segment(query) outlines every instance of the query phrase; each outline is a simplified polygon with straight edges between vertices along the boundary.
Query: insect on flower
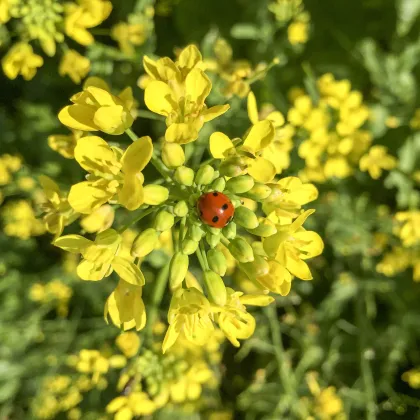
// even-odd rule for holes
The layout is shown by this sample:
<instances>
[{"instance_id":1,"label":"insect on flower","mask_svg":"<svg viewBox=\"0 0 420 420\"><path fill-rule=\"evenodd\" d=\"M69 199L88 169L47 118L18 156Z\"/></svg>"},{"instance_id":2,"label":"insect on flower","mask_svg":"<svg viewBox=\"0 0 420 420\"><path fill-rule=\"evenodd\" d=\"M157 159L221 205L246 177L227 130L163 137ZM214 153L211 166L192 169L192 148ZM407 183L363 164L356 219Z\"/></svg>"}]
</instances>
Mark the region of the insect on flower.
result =
<instances>
[{"instance_id":1,"label":"insect on flower","mask_svg":"<svg viewBox=\"0 0 420 420\"><path fill-rule=\"evenodd\" d=\"M201 220L206 224L216 228L223 228L232 220L235 209L231 201L226 195L219 192L210 192L202 195L197 202L197 207Z\"/></svg>"}]
</instances>

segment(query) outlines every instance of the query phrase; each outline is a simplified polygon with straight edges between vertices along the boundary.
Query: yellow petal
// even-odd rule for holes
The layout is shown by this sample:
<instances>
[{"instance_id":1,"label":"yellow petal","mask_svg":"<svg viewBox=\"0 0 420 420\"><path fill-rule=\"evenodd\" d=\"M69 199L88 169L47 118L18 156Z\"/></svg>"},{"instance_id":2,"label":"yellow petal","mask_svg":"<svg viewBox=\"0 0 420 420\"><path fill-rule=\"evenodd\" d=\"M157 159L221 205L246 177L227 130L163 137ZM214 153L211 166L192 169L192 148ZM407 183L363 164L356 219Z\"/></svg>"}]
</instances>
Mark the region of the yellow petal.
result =
<instances>
[{"instance_id":1,"label":"yellow petal","mask_svg":"<svg viewBox=\"0 0 420 420\"><path fill-rule=\"evenodd\" d=\"M131 87L128 87L119 93L118 98L122 101L123 105L127 110L131 110L134 104L134 99L132 89Z\"/></svg>"},{"instance_id":2,"label":"yellow petal","mask_svg":"<svg viewBox=\"0 0 420 420\"><path fill-rule=\"evenodd\" d=\"M310 280L313 278L309 268L307 264L292 253L286 253L286 266L287 270L289 270L291 274L303 280Z\"/></svg>"},{"instance_id":3,"label":"yellow petal","mask_svg":"<svg viewBox=\"0 0 420 420\"><path fill-rule=\"evenodd\" d=\"M149 162L152 156L153 152L153 146L151 138L148 136L143 136L131 144L126 150L121 160L122 166L124 173L136 173L142 171L146 166Z\"/></svg>"},{"instance_id":4,"label":"yellow petal","mask_svg":"<svg viewBox=\"0 0 420 420\"><path fill-rule=\"evenodd\" d=\"M252 127L244 142L244 146L251 149L256 152L266 147L271 143L274 138L275 132L273 124L269 120L265 120L259 122Z\"/></svg>"},{"instance_id":5,"label":"yellow petal","mask_svg":"<svg viewBox=\"0 0 420 420\"><path fill-rule=\"evenodd\" d=\"M108 167L118 165L118 162L113 151L105 140L97 136L86 136L79 139L74 151L75 158L82 168L91 173L95 173L96 171L107 172L106 169L100 166L104 166Z\"/></svg>"},{"instance_id":6,"label":"yellow petal","mask_svg":"<svg viewBox=\"0 0 420 420\"><path fill-rule=\"evenodd\" d=\"M165 141L172 143L185 144L194 141L198 138L198 131L196 123L172 123L167 129L165 135Z\"/></svg>"},{"instance_id":7,"label":"yellow petal","mask_svg":"<svg viewBox=\"0 0 420 420\"><path fill-rule=\"evenodd\" d=\"M224 154L226 151L234 147L233 143L228 136L221 132L214 132L210 137L210 152L214 158L218 159L222 159L225 157Z\"/></svg>"},{"instance_id":8,"label":"yellow petal","mask_svg":"<svg viewBox=\"0 0 420 420\"><path fill-rule=\"evenodd\" d=\"M204 119L204 122L208 122L218 117L223 114L230 109L230 105L228 104L224 104L226 105L217 105L207 109L202 112L201 115Z\"/></svg>"},{"instance_id":9,"label":"yellow petal","mask_svg":"<svg viewBox=\"0 0 420 420\"><path fill-rule=\"evenodd\" d=\"M285 122L284 116L283 116L281 112L277 111L272 111L266 118L266 119L272 122L274 127L277 128L282 126Z\"/></svg>"},{"instance_id":10,"label":"yellow petal","mask_svg":"<svg viewBox=\"0 0 420 420\"><path fill-rule=\"evenodd\" d=\"M152 77L153 79L158 80L160 79L159 74L157 70L156 62L148 57L149 56L144 55L143 58L143 66L148 75Z\"/></svg>"},{"instance_id":11,"label":"yellow petal","mask_svg":"<svg viewBox=\"0 0 420 420\"><path fill-rule=\"evenodd\" d=\"M193 69L186 78L185 83L186 94L187 98L201 106L203 105L205 100L209 94L211 90L212 86L211 82L207 75L200 69Z\"/></svg>"},{"instance_id":12,"label":"yellow petal","mask_svg":"<svg viewBox=\"0 0 420 420\"><path fill-rule=\"evenodd\" d=\"M127 112L122 105L114 105L101 107L95 112L94 118L94 122L97 127L102 131L108 134L117 135L123 134L125 130L131 126L133 122L133 118L130 113Z\"/></svg>"},{"instance_id":13,"label":"yellow petal","mask_svg":"<svg viewBox=\"0 0 420 420\"><path fill-rule=\"evenodd\" d=\"M120 411L120 409L126 405L127 401L127 397L125 396L121 396L113 399L106 407L106 412L109 413L113 413L119 411Z\"/></svg>"},{"instance_id":14,"label":"yellow petal","mask_svg":"<svg viewBox=\"0 0 420 420\"><path fill-rule=\"evenodd\" d=\"M275 299L271 296L267 295L255 295L250 294L242 296L239 299L242 304L256 306L266 306L273 302L274 300Z\"/></svg>"},{"instance_id":15,"label":"yellow petal","mask_svg":"<svg viewBox=\"0 0 420 420\"><path fill-rule=\"evenodd\" d=\"M85 89L89 87L94 87L102 89L106 91L110 91L109 85L102 79L100 77L92 76L87 78L83 85L84 90Z\"/></svg>"},{"instance_id":16,"label":"yellow petal","mask_svg":"<svg viewBox=\"0 0 420 420\"><path fill-rule=\"evenodd\" d=\"M128 260L124 258L116 256L111 263L112 267L119 276L125 281L130 284L137 286L142 286L145 284L145 280L143 274L139 268L135 264Z\"/></svg>"},{"instance_id":17,"label":"yellow petal","mask_svg":"<svg viewBox=\"0 0 420 420\"><path fill-rule=\"evenodd\" d=\"M196 66L202 59L201 53L195 45L190 45L186 47L181 51L181 52L178 59L178 63L179 67L184 68L190 70Z\"/></svg>"},{"instance_id":18,"label":"yellow petal","mask_svg":"<svg viewBox=\"0 0 420 420\"><path fill-rule=\"evenodd\" d=\"M64 108L59 112L58 117L61 123L71 128L76 130L89 131L98 131L98 128L93 121L96 109L96 108L92 106L82 105L77 104L75 105L71 105Z\"/></svg>"},{"instance_id":19,"label":"yellow petal","mask_svg":"<svg viewBox=\"0 0 420 420\"><path fill-rule=\"evenodd\" d=\"M274 177L276 173L276 169L272 162L261 157L257 157L251 161L248 167L248 174L252 176L255 180L263 183L270 182Z\"/></svg>"},{"instance_id":20,"label":"yellow petal","mask_svg":"<svg viewBox=\"0 0 420 420\"><path fill-rule=\"evenodd\" d=\"M323 252L324 244L320 236L316 232L310 231L303 231L294 233L293 237L298 241L304 243L304 245L296 245L300 252L304 252L304 257L302 254L301 257L302 259L306 259L314 257L319 255Z\"/></svg>"},{"instance_id":21,"label":"yellow petal","mask_svg":"<svg viewBox=\"0 0 420 420\"><path fill-rule=\"evenodd\" d=\"M251 90L248 95L247 102L247 106L248 116L252 124L257 124L259 120L257 104L255 95Z\"/></svg>"},{"instance_id":22,"label":"yellow petal","mask_svg":"<svg viewBox=\"0 0 420 420\"><path fill-rule=\"evenodd\" d=\"M153 81L149 83L145 90L144 100L146 105L151 111L161 115L168 116L177 105L174 94L172 90L166 83L159 81Z\"/></svg>"},{"instance_id":23,"label":"yellow petal","mask_svg":"<svg viewBox=\"0 0 420 420\"><path fill-rule=\"evenodd\" d=\"M143 204L144 200L144 192L142 179L141 179L135 174L130 173L125 175L123 185L118 194L118 202L126 208L131 211L135 210Z\"/></svg>"},{"instance_id":24,"label":"yellow petal","mask_svg":"<svg viewBox=\"0 0 420 420\"><path fill-rule=\"evenodd\" d=\"M84 260L80 262L77 268L77 273L80 278L84 280L91 281L99 281L103 279L108 273L109 265L105 264L96 264L91 261Z\"/></svg>"},{"instance_id":25,"label":"yellow petal","mask_svg":"<svg viewBox=\"0 0 420 420\"><path fill-rule=\"evenodd\" d=\"M53 244L58 247L68 252L74 253L78 254L84 249L92 244L92 241L87 239L82 236L74 234L66 235L56 239Z\"/></svg>"},{"instance_id":26,"label":"yellow petal","mask_svg":"<svg viewBox=\"0 0 420 420\"><path fill-rule=\"evenodd\" d=\"M89 214L96 210L101 206L107 202L114 194L99 188L93 187L89 181L85 181L80 183L79 183L72 186L69 193L68 198L69 203L74 210L78 213Z\"/></svg>"},{"instance_id":27,"label":"yellow petal","mask_svg":"<svg viewBox=\"0 0 420 420\"><path fill-rule=\"evenodd\" d=\"M182 324L177 321L179 320L175 320L175 322L170 325L165 335L162 346L162 352L165 353L169 348L173 346L177 339L179 335L181 330Z\"/></svg>"}]
</instances>

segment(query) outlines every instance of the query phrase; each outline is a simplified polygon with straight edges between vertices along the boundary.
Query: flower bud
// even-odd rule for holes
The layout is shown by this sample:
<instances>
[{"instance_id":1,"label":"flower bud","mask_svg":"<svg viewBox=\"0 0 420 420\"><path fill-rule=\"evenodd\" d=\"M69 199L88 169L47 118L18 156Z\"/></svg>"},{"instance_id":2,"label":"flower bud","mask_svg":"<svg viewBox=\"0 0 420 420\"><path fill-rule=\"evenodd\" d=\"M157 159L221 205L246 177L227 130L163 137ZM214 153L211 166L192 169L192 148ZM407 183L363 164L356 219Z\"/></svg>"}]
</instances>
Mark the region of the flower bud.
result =
<instances>
[{"instance_id":1,"label":"flower bud","mask_svg":"<svg viewBox=\"0 0 420 420\"><path fill-rule=\"evenodd\" d=\"M236 233L237 229L236 223L232 221L226 226L222 229L222 232L224 236L228 239L232 239L236 237Z\"/></svg>"},{"instance_id":2,"label":"flower bud","mask_svg":"<svg viewBox=\"0 0 420 420\"><path fill-rule=\"evenodd\" d=\"M210 247L213 248L217 246L219 244L220 240L220 233L219 235L215 235L209 232L206 235L206 240Z\"/></svg>"},{"instance_id":3,"label":"flower bud","mask_svg":"<svg viewBox=\"0 0 420 420\"><path fill-rule=\"evenodd\" d=\"M161 210L157 215L154 223L156 231L165 231L169 229L171 229L174 224L174 215L165 210Z\"/></svg>"},{"instance_id":4,"label":"flower bud","mask_svg":"<svg viewBox=\"0 0 420 420\"><path fill-rule=\"evenodd\" d=\"M147 255L154 250L159 240L159 235L155 228L149 228L138 235L133 244L131 250L131 255L135 257L143 257Z\"/></svg>"},{"instance_id":5,"label":"flower bud","mask_svg":"<svg viewBox=\"0 0 420 420\"><path fill-rule=\"evenodd\" d=\"M274 235L277 231L275 225L271 220L267 219L263 219L257 227L253 229L248 229L249 232L254 235L262 237L268 237Z\"/></svg>"},{"instance_id":6,"label":"flower bud","mask_svg":"<svg viewBox=\"0 0 420 420\"><path fill-rule=\"evenodd\" d=\"M234 258L238 261L243 263L250 262L254 261L254 255L253 250L250 244L246 240L241 237L236 237L228 244L228 249Z\"/></svg>"},{"instance_id":7,"label":"flower bud","mask_svg":"<svg viewBox=\"0 0 420 420\"><path fill-rule=\"evenodd\" d=\"M169 193L168 189L160 185L150 184L145 186L144 187L144 203L150 205L158 205L162 203L168 199Z\"/></svg>"},{"instance_id":8,"label":"flower bud","mask_svg":"<svg viewBox=\"0 0 420 420\"><path fill-rule=\"evenodd\" d=\"M272 192L271 188L267 185L262 183L256 182L252 188L243 195L247 197L254 200L259 201L263 200L270 196L271 192Z\"/></svg>"},{"instance_id":9,"label":"flower bud","mask_svg":"<svg viewBox=\"0 0 420 420\"><path fill-rule=\"evenodd\" d=\"M224 276L227 270L227 265L226 258L223 253L223 252L217 249L210 249L207 253L207 257L210 268L210 269L216 273L221 276Z\"/></svg>"},{"instance_id":10,"label":"flower bud","mask_svg":"<svg viewBox=\"0 0 420 420\"><path fill-rule=\"evenodd\" d=\"M223 280L219 275L212 271L204 271L204 281L211 301L220 306L224 306L226 304L227 296L226 288L224 284Z\"/></svg>"},{"instance_id":11,"label":"flower bud","mask_svg":"<svg viewBox=\"0 0 420 420\"><path fill-rule=\"evenodd\" d=\"M223 192L226 186L226 182L224 177L220 177L216 179L215 179L212 184L211 187L214 191Z\"/></svg>"},{"instance_id":12,"label":"flower bud","mask_svg":"<svg viewBox=\"0 0 420 420\"><path fill-rule=\"evenodd\" d=\"M199 242L204 235L205 233L203 229L202 230L200 226L193 224L192 224L189 229L189 235L194 241Z\"/></svg>"},{"instance_id":13,"label":"flower bud","mask_svg":"<svg viewBox=\"0 0 420 420\"><path fill-rule=\"evenodd\" d=\"M261 256L254 254L254 261L245 263L239 263L239 267L251 280L255 280L258 276L262 276L268 273L270 268L268 262Z\"/></svg>"},{"instance_id":14,"label":"flower bud","mask_svg":"<svg viewBox=\"0 0 420 420\"><path fill-rule=\"evenodd\" d=\"M198 170L195 179L195 183L198 185L207 185L211 183L213 179L214 173L215 172L213 168L209 165L202 165Z\"/></svg>"},{"instance_id":15,"label":"flower bud","mask_svg":"<svg viewBox=\"0 0 420 420\"><path fill-rule=\"evenodd\" d=\"M162 151L161 156L164 164L169 168L175 168L180 166L184 164L185 160L185 156L183 148L180 144L174 143L165 142Z\"/></svg>"},{"instance_id":16,"label":"flower bud","mask_svg":"<svg viewBox=\"0 0 420 420\"><path fill-rule=\"evenodd\" d=\"M241 175L247 167L247 159L244 157L236 156L227 159L222 162L219 169L221 174L225 176L231 177L235 177Z\"/></svg>"},{"instance_id":17,"label":"flower bud","mask_svg":"<svg viewBox=\"0 0 420 420\"><path fill-rule=\"evenodd\" d=\"M243 227L248 229L252 229L256 228L259 224L258 219L256 215L253 211L249 209L244 206L240 206L235 209L235 213L234 217L237 224Z\"/></svg>"},{"instance_id":18,"label":"flower bud","mask_svg":"<svg viewBox=\"0 0 420 420\"><path fill-rule=\"evenodd\" d=\"M184 254L189 255L193 254L197 249L199 244L199 242L192 240L194 239L189 238L185 238L182 243L181 247Z\"/></svg>"},{"instance_id":19,"label":"flower bud","mask_svg":"<svg viewBox=\"0 0 420 420\"><path fill-rule=\"evenodd\" d=\"M180 184L188 186L192 186L192 185L194 181L194 170L185 166L181 166L176 169L174 176L174 179Z\"/></svg>"},{"instance_id":20,"label":"flower bud","mask_svg":"<svg viewBox=\"0 0 420 420\"><path fill-rule=\"evenodd\" d=\"M188 207L187 203L184 201L180 201L175 205L174 210L174 214L179 217L185 217L188 213L189 210Z\"/></svg>"},{"instance_id":21,"label":"flower bud","mask_svg":"<svg viewBox=\"0 0 420 420\"><path fill-rule=\"evenodd\" d=\"M177 288L182 285L182 283L187 275L189 263L189 259L188 255L184 254L181 252L176 252L173 256L170 263L170 273L169 277L170 287L172 290Z\"/></svg>"},{"instance_id":22,"label":"flower bud","mask_svg":"<svg viewBox=\"0 0 420 420\"><path fill-rule=\"evenodd\" d=\"M248 191L253 187L255 182L253 178L249 175L240 175L242 176L235 177L228 180L226 185L228 190L236 194L239 194L244 193Z\"/></svg>"}]
</instances>

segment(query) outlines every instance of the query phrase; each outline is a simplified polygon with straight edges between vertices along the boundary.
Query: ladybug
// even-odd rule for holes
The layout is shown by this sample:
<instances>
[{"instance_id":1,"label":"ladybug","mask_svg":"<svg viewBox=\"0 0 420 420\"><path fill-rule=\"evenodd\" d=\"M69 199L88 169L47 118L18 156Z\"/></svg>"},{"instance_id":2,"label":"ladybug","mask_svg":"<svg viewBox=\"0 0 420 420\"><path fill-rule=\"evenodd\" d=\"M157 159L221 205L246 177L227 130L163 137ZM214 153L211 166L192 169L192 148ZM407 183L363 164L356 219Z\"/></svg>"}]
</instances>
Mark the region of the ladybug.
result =
<instances>
[{"instance_id":1,"label":"ladybug","mask_svg":"<svg viewBox=\"0 0 420 420\"><path fill-rule=\"evenodd\" d=\"M229 198L224 194L215 191L204 194L198 199L197 208L200 218L205 224L217 228L222 228L228 224L233 218L235 209Z\"/></svg>"}]
</instances>

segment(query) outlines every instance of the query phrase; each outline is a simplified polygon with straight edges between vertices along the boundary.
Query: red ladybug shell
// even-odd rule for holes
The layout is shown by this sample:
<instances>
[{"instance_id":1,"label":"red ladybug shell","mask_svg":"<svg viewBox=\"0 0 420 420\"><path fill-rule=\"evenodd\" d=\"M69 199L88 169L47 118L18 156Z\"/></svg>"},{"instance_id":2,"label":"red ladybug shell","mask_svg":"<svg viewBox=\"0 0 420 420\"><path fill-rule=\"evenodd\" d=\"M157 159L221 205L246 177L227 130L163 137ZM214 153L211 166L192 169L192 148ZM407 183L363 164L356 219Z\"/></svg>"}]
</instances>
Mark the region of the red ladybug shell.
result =
<instances>
[{"instance_id":1,"label":"red ladybug shell","mask_svg":"<svg viewBox=\"0 0 420 420\"><path fill-rule=\"evenodd\" d=\"M197 205L197 209L200 217L203 222L208 225L217 228L222 228L230 222L234 214L234 207L231 201L226 195L219 192L210 192L202 195L198 200Z\"/></svg>"}]
</instances>

